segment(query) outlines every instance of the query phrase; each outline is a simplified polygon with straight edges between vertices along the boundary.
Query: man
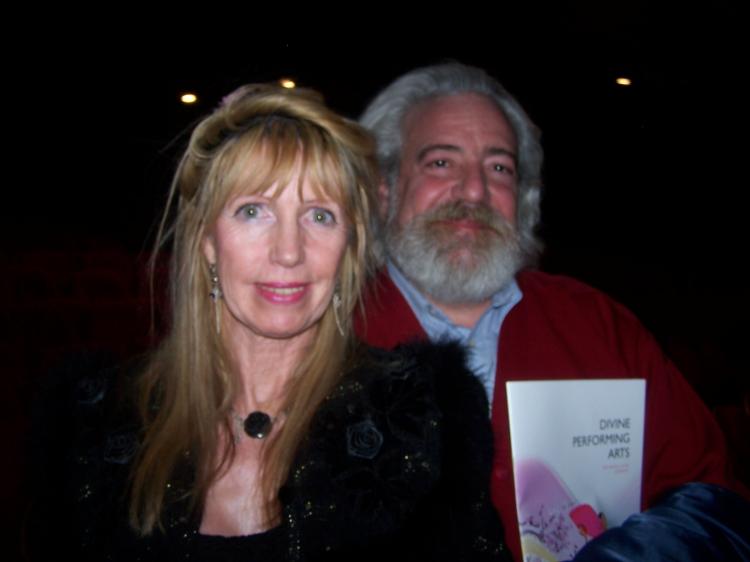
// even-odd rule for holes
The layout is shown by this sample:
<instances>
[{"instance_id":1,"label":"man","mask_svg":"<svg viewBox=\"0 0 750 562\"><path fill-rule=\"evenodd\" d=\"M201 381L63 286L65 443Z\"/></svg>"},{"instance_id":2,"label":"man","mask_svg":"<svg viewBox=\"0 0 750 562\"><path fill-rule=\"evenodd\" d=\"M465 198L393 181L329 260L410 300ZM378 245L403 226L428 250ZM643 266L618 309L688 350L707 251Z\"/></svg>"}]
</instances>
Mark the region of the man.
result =
<instances>
[{"instance_id":1,"label":"man","mask_svg":"<svg viewBox=\"0 0 750 562\"><path fill-rule=\"evenodd\" d=\"M647 378L645 445L643 471L643 507L652 506L664 492L691 480L731 486L723 437L711 414L631 312L597 291L572 279L530 270L542 246L533 234L539 218L542 154L538 132L518 102L482 70L454 63L418 69L402 76L380 93L366 109L360 121L376 135L383 182L379 191L384 227L382 239L386 266L366 300L366 316L358 325L359 334L371 344L387 347L418 337L458 339L468 347L470 365L486 386L491 405L496 444L491 493L506 528L506 538L515 558L520 560L505 384L509 380L592 378Z\"/></svg>"}]
</instances>

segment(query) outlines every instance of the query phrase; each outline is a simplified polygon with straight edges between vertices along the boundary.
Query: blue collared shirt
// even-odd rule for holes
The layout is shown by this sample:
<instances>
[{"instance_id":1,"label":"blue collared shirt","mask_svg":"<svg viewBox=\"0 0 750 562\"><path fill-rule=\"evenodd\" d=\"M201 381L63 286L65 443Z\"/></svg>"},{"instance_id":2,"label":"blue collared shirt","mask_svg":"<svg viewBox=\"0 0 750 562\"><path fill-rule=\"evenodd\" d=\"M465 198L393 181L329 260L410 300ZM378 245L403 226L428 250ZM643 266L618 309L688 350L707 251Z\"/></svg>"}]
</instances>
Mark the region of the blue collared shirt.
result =
<instances>
[{"instance_id":1,"label":"blue collared shirt","mask_svg":"<svg viewBox=\"0 0 750 562\"><path fill-rule=\"evenodd\" d=\"M472 329L454 324L439 308L428 301L404 276L393 263L389 261L387 267L390 276L407 301L431 341L451 340L460 342L467 348L469 366L484 385L491 407L494 393L499 336L502 324L509 311L522 299L522 293L515 280L492 296L490 305Z\"/></svg>"}]
</instances>

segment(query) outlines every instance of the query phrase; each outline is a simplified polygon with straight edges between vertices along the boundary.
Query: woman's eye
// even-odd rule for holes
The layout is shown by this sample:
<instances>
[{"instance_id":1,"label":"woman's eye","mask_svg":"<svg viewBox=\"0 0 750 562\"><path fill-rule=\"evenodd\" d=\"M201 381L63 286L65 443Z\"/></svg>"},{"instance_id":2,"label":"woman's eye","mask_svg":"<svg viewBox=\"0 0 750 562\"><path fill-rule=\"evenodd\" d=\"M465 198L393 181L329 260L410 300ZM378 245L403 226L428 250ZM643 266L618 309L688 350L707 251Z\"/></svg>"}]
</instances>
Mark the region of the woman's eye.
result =
<instances>
[{"instance_id":1,"label":"woman's eye","mask_svg":"<svg viewBox=\"0 0 750 562\"><path fill-rule=\"evenodd\" d=\"M316 208L311 210L312 218L315 223L327 225L334 224L336 223L336 219L332 212L325 209Z\"/></svg>"},{"instance_id":2,"label":"woman's eye","mask_svg":"<svg viewBox=\"0 0 750 562\"><path fill-rule=\"evenodd\" d=\"M237 214L244 218L251 219L255 219L259 217L261 213L260 205L256 204L245 204L239 208Z\"/></svg>"}]
</instances>

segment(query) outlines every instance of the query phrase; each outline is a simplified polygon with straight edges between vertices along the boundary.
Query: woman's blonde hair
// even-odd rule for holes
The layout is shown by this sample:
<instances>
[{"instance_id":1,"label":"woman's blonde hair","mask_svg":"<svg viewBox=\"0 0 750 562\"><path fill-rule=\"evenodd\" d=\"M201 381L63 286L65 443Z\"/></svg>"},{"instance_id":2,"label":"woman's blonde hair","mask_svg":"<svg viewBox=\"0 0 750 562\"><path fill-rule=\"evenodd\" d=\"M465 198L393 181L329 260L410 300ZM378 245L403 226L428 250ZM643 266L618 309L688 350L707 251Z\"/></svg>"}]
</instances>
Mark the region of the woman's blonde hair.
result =
<instances>
[{"instance_id":1,"label":"woman's blonde hair","mask_svg":"<svg viewBox=\"0 0 750 562\"><path fill-rule=\"evenodd\" d=\"M171 262L171 328L143 373L138 385L138 405L144 428L140 451L131 474L130 523L144 535L159 525L165 504L172 500L168 491L179 470L187 464L192 471L187 499L190 512L200 512L208 488L235 455L233 440L218 440L220 425L231 435L229 412L239 385L230 356L217 330L219 309L209 297L211 278L201 244L228 200L240 193L262 193L274 185L283 190L299 170L300 187L303 179L341 205L348 225L348 243L339 267L337 291L341 299L339 314L344 335L338 331L332 305L324 312L313 342L286 389L284 426L264 451L262 475L263 498L273 499L284 480L316 409L338 380L353 349L351 318L371 266L369 226L377 177L374 143L368 133L353 121L337 115L325 106L320 95L310 90L281 88L273 85L245 85L226 97L216 110L197 125L177 169L157 238L155 255L173 235ZM170 226L168 216L176 203L176 214Z\"/></svg>"}]
</instances>

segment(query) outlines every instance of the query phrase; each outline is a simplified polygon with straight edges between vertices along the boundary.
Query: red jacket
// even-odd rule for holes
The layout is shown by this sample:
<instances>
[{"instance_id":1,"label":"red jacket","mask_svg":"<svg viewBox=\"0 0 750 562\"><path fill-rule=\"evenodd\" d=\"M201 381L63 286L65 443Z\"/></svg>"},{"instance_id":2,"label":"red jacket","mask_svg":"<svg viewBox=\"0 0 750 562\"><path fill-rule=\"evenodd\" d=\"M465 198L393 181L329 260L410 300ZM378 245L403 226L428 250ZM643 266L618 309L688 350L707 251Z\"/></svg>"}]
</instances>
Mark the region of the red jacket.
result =
<instances>
[{"instance_id":1,"label":"red jacket","mask_svg":"<svg viewBox=\"0 0 750 562\"><path fill-rule=\"evenodd\" d=\"M493 499L505 527L506 539L516 559L521 560L517 526L505 382L511 380L590 378L646 378L647 384L645 438L643 462L642 504L645 509L655 503L663 493L683 483L697 481L735 487L728 470L728 455L721 430L701 400L671 362L663 354L653 338L631 312L602 293L573 279L527 270L516 277L524 298L507 314L501 329L492 417L495 439L495 456L491 486ZM365 300L366 320L358 319L356 325L359 336L371 345L390 348L401 342L427 337L410 307L389 277L384 272L367 294Z\"/></svg>"}]
</instances>

